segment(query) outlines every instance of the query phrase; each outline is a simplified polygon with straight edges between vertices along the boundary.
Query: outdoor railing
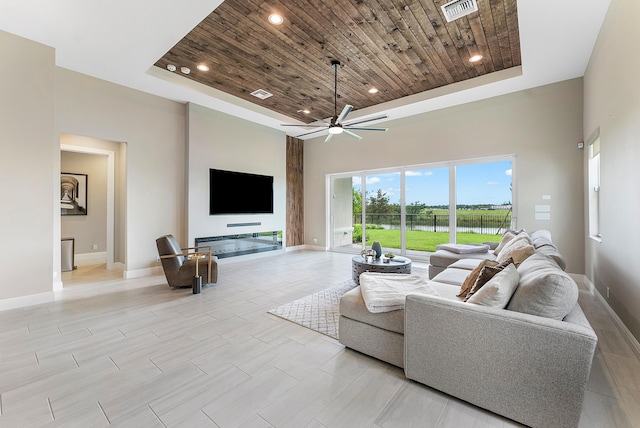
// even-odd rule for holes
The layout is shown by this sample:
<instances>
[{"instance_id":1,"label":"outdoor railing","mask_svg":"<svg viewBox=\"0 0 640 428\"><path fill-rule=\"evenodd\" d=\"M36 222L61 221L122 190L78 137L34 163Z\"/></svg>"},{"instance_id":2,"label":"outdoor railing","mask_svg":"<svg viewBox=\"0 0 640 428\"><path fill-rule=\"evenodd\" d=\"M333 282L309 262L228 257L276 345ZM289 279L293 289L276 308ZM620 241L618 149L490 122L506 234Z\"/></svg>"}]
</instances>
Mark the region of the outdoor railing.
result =
<instances>
[{"instance_id":1,"label":"outdoor railing","mask_svg":"<svg viewBox=\"0 0 640 428\"><path fill-rule=\"evenodd\" d=\"M510 224L511 216L486 214L478 215L472 215L458 214L456 220L456 231L462 233L473 233L486 234L499 233L507 228ZM449 232L449 214L406 214L406 229L410 230L434 232ZM401 214L371 213L365 217L366 224L382 226L386 229L400 229L401 225ZM359 213L353 213L353 224L360 224L363 216Z\"/></svg>"}]
</instances>

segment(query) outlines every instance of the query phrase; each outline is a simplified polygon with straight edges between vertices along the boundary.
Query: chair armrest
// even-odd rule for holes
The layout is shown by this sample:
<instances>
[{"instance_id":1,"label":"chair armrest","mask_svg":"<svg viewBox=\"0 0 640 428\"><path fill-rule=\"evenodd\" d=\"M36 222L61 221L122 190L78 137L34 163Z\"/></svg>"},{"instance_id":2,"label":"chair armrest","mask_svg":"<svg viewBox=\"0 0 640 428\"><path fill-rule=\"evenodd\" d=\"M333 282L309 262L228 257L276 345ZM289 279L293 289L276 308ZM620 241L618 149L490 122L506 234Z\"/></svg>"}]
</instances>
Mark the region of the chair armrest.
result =
<instances>
[{"instance_id":1,"label":"chair armrest","mask_svg":"<svg viewBox=\"0 0 640 428\"><path fill-rule=\"evenodd\" d=\"M597 340L593 328L506 310L479 306L434 296L408 295L405 307L405 373L407 377L491 411L531 426L577 426Z\"/></svg>"}]
</instances>

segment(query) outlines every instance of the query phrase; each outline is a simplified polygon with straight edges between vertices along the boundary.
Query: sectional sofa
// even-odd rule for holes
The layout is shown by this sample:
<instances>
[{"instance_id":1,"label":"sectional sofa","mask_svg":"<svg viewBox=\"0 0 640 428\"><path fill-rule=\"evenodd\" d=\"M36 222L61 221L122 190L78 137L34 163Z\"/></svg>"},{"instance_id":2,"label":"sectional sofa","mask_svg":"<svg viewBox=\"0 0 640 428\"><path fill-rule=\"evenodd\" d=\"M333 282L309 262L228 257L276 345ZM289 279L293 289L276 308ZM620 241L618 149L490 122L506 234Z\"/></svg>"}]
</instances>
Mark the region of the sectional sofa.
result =
<instances>
[{"instance_id":1,"label":"sectional sofa","mask_svg":"<svg viewBox=\"0 0 640 428\"><path fill-rule=\"evenodd\" d=\"M465 302L459 295L464 282L482 260L458 258L431 280L425 279L425 292L413 292L406 295L404 309L375 313L370 312L359 286L345 294L340 300L339 341L345 346L403 368L406 377L480 407L533 427L578 427L585 390L598 339L577 302L578 286L563 269L562 258L546 230L529 236L528 255L516 265L511 263L503 274L497 275L482 287L489 294L497 289L508 269L513 286L506 297L505 307L486 306L479 298L478 303ZM500 258L492 250L490 258ZM361 287L367 283L361 275Z\"/></svg>"}]
</instances>

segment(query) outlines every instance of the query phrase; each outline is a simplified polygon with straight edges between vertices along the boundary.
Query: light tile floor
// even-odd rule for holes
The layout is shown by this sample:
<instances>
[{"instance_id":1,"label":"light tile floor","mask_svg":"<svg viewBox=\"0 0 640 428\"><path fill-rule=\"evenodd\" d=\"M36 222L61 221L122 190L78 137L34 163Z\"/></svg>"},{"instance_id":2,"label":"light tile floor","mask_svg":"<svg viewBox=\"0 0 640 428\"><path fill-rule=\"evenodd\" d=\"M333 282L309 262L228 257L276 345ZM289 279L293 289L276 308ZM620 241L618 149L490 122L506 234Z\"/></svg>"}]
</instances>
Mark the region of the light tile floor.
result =
<instances>
[{"instance_id":1,"label":"light tile floor","mask_svg":"<svg viewBox=\"0 0 640 428\"><path fill-rule=\"evenodd\" d=\"M125 427L443 427L512 427L520 425L403 378L403 370L342 347L336 340L266 313L269 309L347 280L351 274L351 255L319 252L296 252L283 255L221 264L218 283L193 296L190 289L171 290L161 275L122 281L120 272L107 272L97 266L63 274L65 289L59 301L0 313L0 427L104 427L111 425ZM640 363L631 346L625 340L599 302L586 290L582 290L580 301L600 339L579 427L640 427Z\"/></svg>"}]
</instances>

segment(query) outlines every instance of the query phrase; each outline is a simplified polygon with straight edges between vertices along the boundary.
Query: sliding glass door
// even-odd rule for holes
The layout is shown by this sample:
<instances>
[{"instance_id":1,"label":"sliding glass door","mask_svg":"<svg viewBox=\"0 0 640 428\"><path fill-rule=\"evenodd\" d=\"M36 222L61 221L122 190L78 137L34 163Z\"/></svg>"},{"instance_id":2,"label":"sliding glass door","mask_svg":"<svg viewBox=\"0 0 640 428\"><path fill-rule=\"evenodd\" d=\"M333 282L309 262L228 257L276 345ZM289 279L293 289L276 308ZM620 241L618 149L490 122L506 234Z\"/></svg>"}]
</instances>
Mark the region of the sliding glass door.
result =
<instances>
[{"instance_id":1,"label":"sliding glass door","mask_svg":"<svg viewBox=\"0 0 640 428\"><path fill-rule=\"evenodd\" d=\"M449 231L449 168L444 168L416 169L405 171L405 199L406 249L408 257L426 257L427 253L435 251L437 245L450 242Z\"/></svg>"},{"instance_id":2,"label":"sliding glass door","mask_svg":"<svg viewBox=\"0 0 640 428\"><path fill-rule=\"evenodd\" d=\"M512 214L512 164L511 160L494 162L478 163L456 166L456 243L478 243L490 241L499 241L502 233L510 227Z\"/></svg>"},{"instance_id":3,"label":"sliding glass door","mask_svg":"<svg viewBox=\"0 0 640 428\"><path fill-rule=\"evenodd\" d=\"M512 194L513 157L507 156L501 158L472 162L447 163L407 167L400 167L394 170L376 171L365 171L353 174L335 175L330 178L330 246L332 250L357 253L377 240L386 252L392 252L418 259L425 259L440 244L452 242L465 243L479 243L499 240L500 234L513 225Z\"/></svg>"},{"instance_id":4,"label":"sliding glass door","mask_svg":"<svg viewBox=\"0 0 640 428\"><path fill-rule=\"evenodd\" d=\"M330 238L330 248L340 251L352 252L357 251L359 252L362 246L362 234L361 227L362 223L361 204L361 176L344 176L342 177L334 177L331 181L331 215Z\"/></svg>"},{"instance_id":5,"label":"sliding glass door","mask_svg":"<svg viewBox=\"0 0 640 428\"><path fill-rule=\"evenodd\" d=\"M365 215L364 232L367 247L376 241L380 242L384 252L393 252L400 255L401 249L401 232L402 228L401 205L401 193L400 172L366 175L366 190L364 194Z\"/></svg>"}]
</instances>

